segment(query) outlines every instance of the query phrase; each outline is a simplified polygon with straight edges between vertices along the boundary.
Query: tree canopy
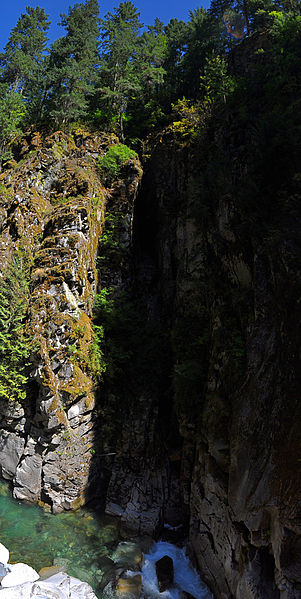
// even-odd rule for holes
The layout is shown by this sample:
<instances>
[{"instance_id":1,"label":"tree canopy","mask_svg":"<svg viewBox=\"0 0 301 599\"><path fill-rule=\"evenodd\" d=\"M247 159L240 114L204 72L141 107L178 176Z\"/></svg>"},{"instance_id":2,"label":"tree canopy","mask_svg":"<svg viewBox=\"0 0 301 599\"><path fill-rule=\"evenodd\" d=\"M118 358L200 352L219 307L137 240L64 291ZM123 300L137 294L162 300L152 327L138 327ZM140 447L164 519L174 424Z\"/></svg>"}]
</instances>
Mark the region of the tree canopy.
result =
<instances>
[{"instance_id":1,"label":"tree canopy","mask_svg":"<svg viewBox=\"0 0 301 599\"><path fill-rule=\"evenodd\" d=\"M275 34L281 30L284 36L289 27L293 28L296 40L300 30L300 4L298 0L212 0L209 10L199 8L191 11L187 22L172 19L166 26L157 17L152 25L146 26L141 22L139 11L131 1L122 2L100 20L98 0L85 0L69 8L68 14L62 14L60 24L65 33L48 48L47 43L47 32L50 24L43 8L29 6L18 20L0 57L1 72L0 77L0 151L2 160L9 156L9 145L21 130L30 127L49 129L68 128L70 123L81 122L87 126L116 132L122 140L126 139L136 144L155 128L169 122L177 105L182 111L186 100L207 109L225 98L241 85L241 75L233 71L233 50L248 37L264 32L273 39L274 51L281 62L277 47L280 37ZM271 54L259 48L258 71L271 59Z\"/></svg>"}]
</instances>

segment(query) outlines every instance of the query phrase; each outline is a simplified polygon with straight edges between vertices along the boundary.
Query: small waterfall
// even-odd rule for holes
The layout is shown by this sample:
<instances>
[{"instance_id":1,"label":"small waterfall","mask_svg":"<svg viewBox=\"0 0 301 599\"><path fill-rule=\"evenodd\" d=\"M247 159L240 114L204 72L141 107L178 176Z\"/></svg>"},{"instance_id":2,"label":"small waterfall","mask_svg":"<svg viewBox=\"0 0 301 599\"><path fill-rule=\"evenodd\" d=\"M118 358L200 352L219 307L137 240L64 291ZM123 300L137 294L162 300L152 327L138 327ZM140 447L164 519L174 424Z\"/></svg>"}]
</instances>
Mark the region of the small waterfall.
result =
<instances>
[{"instance_id":1,"label":"small waterfall","mask_svg":"<svg viewBox=\"0 0 301 599\"><path fill-rule=\"evenodd\" d=\"M167 542L157 542L152 547L149 553L145 555L144 562L142 567L144 599L181 599L182 591L186 591L196 599L213 599L212 595L206 586L201 580L198 574L191 564L185 552L185 548L179 548ZM155 563L165 555L167 555L173 559L174 567L174 578L175 586L171 589L160 593L158 587L156 573Z\"/></svg>"}]
</instances>

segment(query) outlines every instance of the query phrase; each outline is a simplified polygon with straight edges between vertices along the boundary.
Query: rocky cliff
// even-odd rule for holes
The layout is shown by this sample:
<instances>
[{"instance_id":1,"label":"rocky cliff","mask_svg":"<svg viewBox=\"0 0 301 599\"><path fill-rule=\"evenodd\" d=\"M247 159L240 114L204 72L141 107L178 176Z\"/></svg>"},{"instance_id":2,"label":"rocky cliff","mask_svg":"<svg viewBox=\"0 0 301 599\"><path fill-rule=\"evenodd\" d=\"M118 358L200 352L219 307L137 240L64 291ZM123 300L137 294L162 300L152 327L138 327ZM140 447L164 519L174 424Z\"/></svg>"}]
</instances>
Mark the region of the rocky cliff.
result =
<instances>
[{"instance_id":1,"label":"rocky cliff","mask_svg":"<svg viewBox=\"0 0 301 599\"><path fill-rule=\"evenodd\" d=\"M248 170L251 164L241 150L247 136L238 139L236 122L229 119L225 110L225 123L192 143L172 128L154 141L137 206L137 219L148 223L150 234L144 237L138 232L138 252L142 261L152 263L155 275L152 281L160 308L158 317L166 321L170 332L171 376L173 380L173 401L165 413L160 403L168 401L164 396L159 399L162 419L172 424L172 413L176 412L179 431L180 477L182 505L189 518L189 541L202 574L218 599L296 599L301 596L300 575L300 404L298 400L296 374L298 370L298 337L296 329L299 287L298 238L294 202L288 202L290 184L280 172L268 190L272 201L249 187ZM165 436L165 452L174 455ZM282 191L276 188L282 176Z\"/></svg>"},{"instance_id":2,"label":"rocky cliff","mask_svg":"<svg viewBox=\"0 0 301 599\"><path fill-rule=\"evenodd\" d=\"M164 524L184 528L200 572L218 599L301 599L299 510L300 487L300 406L297 400L297 319L299 270L296 201L300 197L298 165L299 142L275 128L266 151L266 115L250 125L243 109L225 107L203 126L178 122L153 139L146 151L143 182L134 206L142 170L136 158L128 161L119 180L110 189L102 185L96 159L118 140L105 136L93 136L80 132L68 137L60 132L44 140L37 134L28 137L15 149L16 159L1 173L1 260L3 277L17 252L28 262L30 292L26 330L32 341L26 398L17 402L1 401L0 463L2 476L12 481L15 498L51 503L53 511L76 508L95 496L104 498L107 513L118 515L123 523L140 534L160 535ZM101 288L92 327L92 310L97 288ZM96 337L97 329L104 344L103 354ZM278 151L284 139L288 139L283 152Z\"/></svg>"},{"instance_id":3,"label":"rocky cliff","mask_svg":"<svg viewBox=\"0 0 301 599\"><path fill-rule=\"evenodd\" d=\"M14 150L16 158L1 175L1 205L0 244L2 277L18 254L29 268L29 299L26 330L32 341L29 363L29 384L23 401L8 401L2 398L0 408L1 420L0 453L1 475L12 481L14 498L32 501L45 501L51 504L54 512L80 506L95 494L95 478L99 484L99 475L92 463L96 419L95 388L102 366L92 324L92 314L98 278L96 262L99 241L105 221L106 205L110 201L119 212L124 223L123 233L130 243L133 206L141 171L138 161L131 160L114 190L105 189L98 175L97 159L118 141L114 136L91 136L82 132L75 132L72 137L59 132L43 140L38 133L25 137Z\"/></svg>"}]
</instances>

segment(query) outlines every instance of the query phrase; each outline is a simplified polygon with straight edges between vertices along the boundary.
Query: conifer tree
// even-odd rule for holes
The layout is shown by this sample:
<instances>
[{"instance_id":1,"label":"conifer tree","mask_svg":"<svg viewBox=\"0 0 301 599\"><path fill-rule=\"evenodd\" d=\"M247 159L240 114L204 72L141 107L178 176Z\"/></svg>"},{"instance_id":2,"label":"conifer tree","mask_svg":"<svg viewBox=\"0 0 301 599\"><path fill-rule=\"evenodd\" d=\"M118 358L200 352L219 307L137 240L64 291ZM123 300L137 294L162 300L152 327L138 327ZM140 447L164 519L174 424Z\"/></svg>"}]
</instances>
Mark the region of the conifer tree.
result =
<instances>
[{"instance_id":1,"label":"conifer tree","mask_svg":"<svg viewBox=\"0 0 301 599\"><path fill-rule=\"evenodd\" d=\"M138 35L142 24L139 19L140 15L132 2L122 2L114 13L107 13L105 17L101 22L101 70L100 91L107 104L108 109L114 114L118 115L121 140L124 140L124 133L123 116L127 106L129 98L140 90L140 86L139 75L135 61L138 48Z\"/></svg>"},{"instance_id":2,"label":"conifer tree","mask_svg":"<svg viewBox=\"0 0 301 599\"><path fill-rule=\"evenodd\" d=\"M25 398L27 378L26 373L26 364L30 351L30 345L28 337L25 332L25 319L28 303L28 288L27 275L22 258L13 258L11 263L0 279L0 397L9 400L21 400Z\"/></svg>"},{"instance_id":3,"label":"conifer tree","mask_svg":"<svg viewBox=\"0 0 301 599\"><path fill-rule=\"evenodd\" d=\"M25 108L21 94L10 91L7 85L1 82L0 87L0 162L8 159L12 156L9 150L9 144L21 131L20 125L25 113Z\"/></svg>"},{"instance_id":4,"label":"conifer tree","mask_svg":"<svg viewBox=\"0 0 301 599\"><path fill-rule=\"evenodd\" d=\"M166 46L165 59L163 65L166 72L164 80L164 86L160 91L160 98L166 110L169 109L171 102L173 102L183 94L183 72L182 65L183 57L187 48L187 41L188 27L186 22L174 18L165 26L164 31L166 38Z\"/></svg>"},{"instance_id":5,"label":"conifer tree","mask_svg":"<svg viewBox=\"0 0 301 599\"><path fill-rule=\"evenodd\" d=\"M139 40L138 52L137 57L141 83L144 93L144 102L151 94L153 88L163 83L165 72L163 65L166 55L167 42L163 24L157 17L153 26L149 26L147 30L142 35Z\"/></svg>"},{"instance_id":6,"label":"conifer tree","mask_svg":"<svg viewBox=\"0 0 301 599\"><path fill-rule=\"evenodd\" d=\"M190 11L190 17L187 23L186 34L186 47L181 62L181 72L183 85L182 94L189 98L194 98L198 95L199 85L199 79L206 63L206 59L213 52L223 51L223 47L226 40L222 20L217 19L213 19L211 14L203 8L201 8Z\"/></svg>"},{"instance_id":7,"label":"conifer tree","mask_svg":"<svg viewBox=\"0 0 301 599\"><path fill-rule=\"evenodd\" d=\"M137 140L145 137L158 121L164 117L159 100L161 91L164 85L166 71L163 66L166 56L167 46L167 42L163 24L159 19L155 19L154 25L148 27L138 39L137 51L134 60L137 73L137 81L139 88L135 94L128 99L126 129L127 135Z\"/></svg>"},{"instance_id":8,"label":"conifer tree","mask_svg":"<svg viewBox=\"0 0 301 599\"><path fill-rule=\"evenodd\" d=\"M2 113L7 109L12 111L7 120L8 121L4 128L8 133L8 137L19 121L20 113L31 124L39 120L43 95L42 89L43 85L44 62L47 40L46 33L49 27L50 23L44 10L39 7L34 8L30 6L26 8L26 13L21 15L11 32L9 40L0 56L0 63L2 67L1 82L6 85L2 85L0 101L1 105L0 112ZM10 140L6 140L2 129L2 144ZM24 101L24 110L20 107L22 97Z\"/></svg>"},{"instance_id":9,"label":"conifer tree","mask_svg":"<svg viewBox=\"0 0 301 599\"><path fill-rule=\"evenodd\" d=\"M62 14L61 25L66 28L66 35L56 40L52 46L48 62L48 111L51 118L57 126L64 126L70 121L85 117L87 114L89 98L94 91L94 85L97 72L98 54L97 40L99 35L98 16L99 9L97 0L87 0L81 4L75 4L73 8L69 8L68 15Z\"/></svg>"},{"instance_id":10,"label":"conifer tree","mask_svg":"<svg viewBox=\"0 0 301 599\"><path fill-rule=\"evenodd\" d=\"M47 42L46 32L50 24L44 10L39 7L34 8L30 6L26 8L26 13L21 15L16 25L12 30L8 42L5 47L4 51L0 56L0 62L3 69L2 79L9 87L12 92L18 92L22 95L26 95L29 91L32 84L39 74L45 51Z\"/></svg>"}]
</instances>

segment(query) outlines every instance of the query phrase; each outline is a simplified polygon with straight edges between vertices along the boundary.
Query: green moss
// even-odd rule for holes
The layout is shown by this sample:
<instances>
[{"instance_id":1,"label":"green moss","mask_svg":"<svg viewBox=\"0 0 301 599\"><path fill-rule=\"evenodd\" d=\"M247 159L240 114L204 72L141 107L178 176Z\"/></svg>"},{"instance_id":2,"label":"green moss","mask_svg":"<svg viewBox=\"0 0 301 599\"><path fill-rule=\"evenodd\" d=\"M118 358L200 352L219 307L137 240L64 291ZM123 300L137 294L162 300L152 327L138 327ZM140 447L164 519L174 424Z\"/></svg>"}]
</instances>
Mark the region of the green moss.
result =
<instances>
[{"instance_id":1,"label":"green moss","mask_svg":"<svg viewBox=\"0 0 301 599\"><path fill-rule=\"evenodd\" d=\"M72 402L76 397L80 397L89 396L93 391L93 382L89 376L76 364L74 367L73 375L70 381L65 381L61 383L60 387L60 391L63 391L72 397Z\"/></svg>"},{"instance_id":2,"label":"green moss","mask_svg":"<svg viewBox=\"0 0 301 599\"><path fill-rule=\"evenodd\" d=\"M111 184L119 178L123 165L127 163L128 161L136 159L138 157L137 153L125 145L119 144L121 145L115 145L110 147L106 154L98 159L98 168L100 174L108 184Z\"/></svg>"},{"instance_id":3,"label":"green moss","mask_svg":"<svg viewBox=\"0 0 301 599\"><path fill-rule=\"evenodd\" d=\"M89 317L83 312L81 312L77 320L71 319L70 318L71 332L69 339L72 343L68 346L68 352L73 363L78 365L90 375L94 379L100 378L106 369L106 365L102 349L103 331L102 327L98 326L93 326Z\"/></svg>"},{"instance_id":4,"label":"green moss","mask_svg":"<svg viewBox=\"0 0 301 599\"><path fill-rule=\"evenodd\" d=\"M53 157L58 160L59 160L65 155L68 153L68 142L65 138L64 140L61 140L55 141L51 149L52 149Z\"/></svg>"},{"instance_id":5,"label":"green moss","mask_svg":"<svg viewBox=\"0 0 301 599\"><path fill-rule=\"evenodd\" d=\"M5 185L1 183L0 184L0 194L4 196L6 198L4 199L9 199L9 200L13 199L13 192L11 188L9 188Z\"/></svg>"}]
</instances>

